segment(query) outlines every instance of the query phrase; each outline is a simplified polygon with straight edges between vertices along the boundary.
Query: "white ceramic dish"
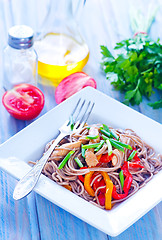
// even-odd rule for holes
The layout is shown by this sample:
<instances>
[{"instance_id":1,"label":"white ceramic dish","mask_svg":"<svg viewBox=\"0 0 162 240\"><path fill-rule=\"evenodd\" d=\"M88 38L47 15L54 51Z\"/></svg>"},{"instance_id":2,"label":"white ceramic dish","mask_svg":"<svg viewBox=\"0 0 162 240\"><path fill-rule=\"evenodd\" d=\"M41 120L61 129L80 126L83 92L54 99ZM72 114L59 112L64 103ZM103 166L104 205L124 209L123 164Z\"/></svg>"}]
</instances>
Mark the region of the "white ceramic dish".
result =
<instances>
[{"instance_id":1,"label":"white ceramic dish","mask_svg":"<svg viewBox=\"0 0 162 240\"><path fill-rule=\"evenodd\" d=\"M162 130L162 126L158 123L137 112L113 99L94 89L89 87L87 87L59 105L37 120L11 138L0 146L0 167L17 179L19 179L23 177L31 167L26 163L30 160L35 161L40 158L43 152L45 144L57 135L59 126L68 118L77 100L81 97L95 102L95 106L91 115L87 123L96 123L98 122L125 129L126 128L131 128L149 144L154 147L156 151L162 153L161 142ZM95 227L112 236L116 236L125 230L162 200L162 190L160 193L162 178L162 170L144 187L127 200L112 209L113 210L107 211L103 210L91 204L67 190L57 184L43 175L42 174L37 185L34 190L41 195L62 208Z\"/></svg>"}]
</instances>

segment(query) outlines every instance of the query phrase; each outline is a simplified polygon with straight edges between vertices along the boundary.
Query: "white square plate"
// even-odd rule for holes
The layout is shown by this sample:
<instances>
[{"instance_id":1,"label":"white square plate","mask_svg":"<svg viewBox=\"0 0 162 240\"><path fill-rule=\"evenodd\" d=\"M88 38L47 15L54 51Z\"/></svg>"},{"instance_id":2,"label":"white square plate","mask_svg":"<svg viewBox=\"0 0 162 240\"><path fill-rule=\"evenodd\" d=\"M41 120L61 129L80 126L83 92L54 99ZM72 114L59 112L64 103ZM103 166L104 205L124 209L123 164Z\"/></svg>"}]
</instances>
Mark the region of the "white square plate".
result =
<instances>
[{"instance_id":1,"label":"white square plate","mask_svg":"<svg viewBox=\"0 0 162 240\"><path fill-rule=\"evenodd\" d=\"M81 97L95 102L95 106L91 115L88 120L88 123L104 123L114 127L124 128L131 128L149 144L154 147L157 152L162 153L161 142L162 130L162 126L158 123L137 112L104 94L92 88L87 87L71 97L22 130L0 146L0 167L17 179L19 179L23 177L31 167L27 164L29 160L35 161L41 157L45 146L50 140L57 136L59 128L65 120L69 118L71 112L79 98ZM43 175L41 175L38 183L34 189L37 193L74 215L111 236L116 236L125 230L136 221L161 201L162 195L161 187L162 179L162 170L144 187L131 197L108 212L97 207L72 193L54 182Z\"/></svg>"}]
</instances>

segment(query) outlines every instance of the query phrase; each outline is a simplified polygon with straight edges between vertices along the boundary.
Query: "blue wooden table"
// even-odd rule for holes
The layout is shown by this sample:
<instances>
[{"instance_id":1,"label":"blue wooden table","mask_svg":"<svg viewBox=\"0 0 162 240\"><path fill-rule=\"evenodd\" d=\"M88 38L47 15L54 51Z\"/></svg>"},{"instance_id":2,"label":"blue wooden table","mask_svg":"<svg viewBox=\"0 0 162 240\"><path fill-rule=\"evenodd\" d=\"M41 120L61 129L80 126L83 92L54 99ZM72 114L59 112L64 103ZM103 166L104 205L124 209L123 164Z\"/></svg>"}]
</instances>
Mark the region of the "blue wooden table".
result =
<instances>
[{"instance_id":1,"label":"blue wooden table","mask_svg":"<svg viewBox=\"0 0 162 240\"><path fill-rule=\"evenodd\" d=\"M0 170L0 240L40 240L38 239L46 240L52 239L59 240L84 240L99 240L113 239L116 240L140 240L158 240L162 239L162 203L160 203L123 233L116 237L109 236L79 219L33 192L25 198L19 201L14 201L12 195L17 181L4 172ZM150 36L156 40L159 36L162 40L162 30L161 26L162 22L161 18L162 14L161 0L155 0L151 1L145 0L141 1L117 0L87 0L84 7L78 16L78 19L81 31L90 49L90 57L88 63L84 69L84 71L93 77L97 83L97 89L114 98L119 101L123 101L123 95L113 90L100 68L101 55L100 52L100 45L107 45L111 51L115 43L121 40L132 36L129 19L129 11L130 7L137 8L146 13L149 6L148 2L153 3L152 7L159 7L158 11L150 32ZM0 143L2 143L32 122L30 121L20 121L13 118L8 114L2 105L1 100L4 91L2 87L2 52L7 40L7 31L12 25L19 24L25 24L31 26L36 31L41 28L42 20L46 14L50 1L38 0L0 0L0 98ZM162 123L162 110L152 110L147 104L147 100L144 99L143 103L132 108L155 120ZM57 105L54 96L55 87L40 86L44 93L46 101L45 106L39 117ZM159 98L157 93L152 97L153 101Z\"/></svg>"}]
</instances>

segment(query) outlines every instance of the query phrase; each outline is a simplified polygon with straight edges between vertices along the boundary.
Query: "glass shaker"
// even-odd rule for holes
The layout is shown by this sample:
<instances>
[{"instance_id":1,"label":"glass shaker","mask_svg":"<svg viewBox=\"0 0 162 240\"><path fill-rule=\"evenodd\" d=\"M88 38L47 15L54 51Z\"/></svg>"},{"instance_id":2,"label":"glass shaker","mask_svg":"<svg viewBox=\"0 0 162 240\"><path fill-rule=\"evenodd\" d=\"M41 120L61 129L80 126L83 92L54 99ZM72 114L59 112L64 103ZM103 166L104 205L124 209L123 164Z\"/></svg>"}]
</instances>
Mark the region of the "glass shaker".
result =
<instances>
[{"instance_id":1,"label":"glass shaker","mask_svg":"<svg viewBox=\"0 0 162 240\"><path fill-rule=\"evenodd\" d=\"M37 34L37 38L34 44L38 55L38 74L43 78L38 78L42 83L57 86L63 78L75 72L81 71L86 64L89 58L89 49L86 43L80 33L78 25L74 16L82 7L85 3L81 0L79 0L74 12L74 6L72 0L51 0L50 2L48 14L45 20L40 32Z\"/></svg>"},{"instance_id":2,"label":"glass shaker","mask_svg":"<svg viewBox=\"0 0 162 240\"><path fill-rule=\"evenodd\" d=\"M29 27L25 25L18 25L11 27L8 32L8 44L6 48L4 50L4 62L3 60L4 68L3 88L4 87L6 91L14 87L15 85L23 83L29 83L27 84L37 85L37 65L38 61L37 54L34 49L33 47L34 41L34 35L33 30Z\"/></svg>"}]
</instances>

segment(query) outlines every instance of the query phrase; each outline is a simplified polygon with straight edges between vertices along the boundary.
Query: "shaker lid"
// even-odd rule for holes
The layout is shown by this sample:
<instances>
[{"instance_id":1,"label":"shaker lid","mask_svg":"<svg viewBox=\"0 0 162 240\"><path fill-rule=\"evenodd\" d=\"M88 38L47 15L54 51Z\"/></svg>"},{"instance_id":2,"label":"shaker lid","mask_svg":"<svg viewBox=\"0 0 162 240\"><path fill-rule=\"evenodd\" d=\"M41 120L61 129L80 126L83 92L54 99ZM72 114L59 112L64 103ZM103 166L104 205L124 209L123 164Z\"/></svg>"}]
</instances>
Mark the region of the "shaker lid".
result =
<instances>
[{"instance_id":1,"label":"shaker lid","mask_svg":"<svg viewBox=\"0 0 162 240\"><path fill-rule=\"evenodd\" d=\"M34 34L33 30L29 26L23 25L18 25L11 27L8 32L8 43L12 48L21 49L25 49L29 48L33 45L34 41Z\"/></svg>"}]
</instances>

